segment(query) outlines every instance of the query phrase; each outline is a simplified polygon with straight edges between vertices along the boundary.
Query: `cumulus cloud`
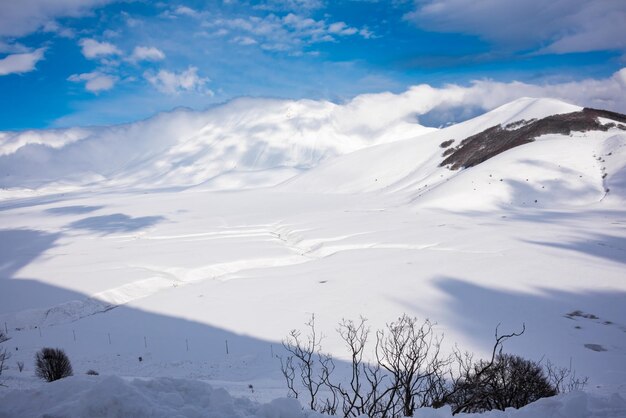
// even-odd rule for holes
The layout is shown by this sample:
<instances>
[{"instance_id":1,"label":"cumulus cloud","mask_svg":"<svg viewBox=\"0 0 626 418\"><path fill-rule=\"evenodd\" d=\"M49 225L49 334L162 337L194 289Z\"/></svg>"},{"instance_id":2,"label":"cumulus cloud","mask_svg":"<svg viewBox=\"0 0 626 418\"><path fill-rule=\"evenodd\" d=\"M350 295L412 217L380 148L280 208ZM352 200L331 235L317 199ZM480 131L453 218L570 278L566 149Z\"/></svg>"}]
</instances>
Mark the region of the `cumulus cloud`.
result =
<instances>
[{"instance_id":1,"label":"cumulus cloud","mask_svg":"<svg viewBox=\"0 0 626 418\"><path fill-rule=\"evenodd\" d=\"M2 59L0 59L0 76L18 73L19 74L29 72L34 70L37 63L44 58L45 48L40 48L32 52L22 53L9 55Z\"/></svg>"},{"instance_id":2,"label":"cumulus cloud","mask_svg":"<svg viewBox=\"0 0 626 418\"><path fill-rule=\"evenodd\" d=\"M108 42L99 42L93 39L81 39L79 43L81 47L82 54L88 59L92 59L109 56L110 55L121 55L122 53L117 47L112 44Z\"/></svg>"},{"instance_id":3,"label":"cumulus cloud","mask_svg":"<svg viewBox=\"0 0 626 418\"><path fill-rule=\"evenodd\" d=\"M457 32L476 35L488 41L515 49L534 48L545 52L562 53L626 49L626 2L619 0L590 1L586 0L554 0L547 2L543 0L415 0L415 10L404 16L424 29L445 32Z\"/></svg>"},{"instance_id":4,"label":"cumulus cloud","mask_svg":"<svg viewBox=\"0 0 626 418\"><path fill-rule=\"evenodd\" d=\"M518 82L499 82L488 80L473 81L469 86L452 84L437 88L425 84L412 87L402 94L385 93L375 94L366 94L358 96L341 107L337 114L338 123L343 124L342 128L349 131L352 127L361 129L365 126L373 130L384 129L392 123L399 120L413 121L416 119L421 120L426 117L444 122L451 121L450 117L460 115L462 120L522 97L545 97L554 98L582 106L606 109L626 113L626 67L606 79L588 79L564 83L546 84L533 84Z\"/></svg>"},{"instance_id":5,"label":"cumulus cloud","mask_svg":"<svg viewBox=\"0 0 626 418\"><path fill-rule=\"evenodd\" d=\"M85 82L85 88L86 90L96 94L100 92L112 89L118 80L117 76L113 76L96 71L88 73L76 74L72 75L67 79L72 82Z\"/></svg>"},{"instance_id":6,"label":"cumulus cloud","mask_svg":"<svg viewBox=\"0 0 626 418\"><path fill-rule=\"evenodd\" d=\"M359 30L353 27L348 27L345 22L337 22L330 24L327 31L333 34L348 35L352 35L356 34Z\"/></svg>"},{"instance_id":7,"label":"cumulus cloud","mask_svg":"<svg viewBox=\"0 0 626 418\"><path fill-rule=\"evenodd\" d=\"M103 6L117 0L4 0L0 2L0 36L19 37L35 32L56 19L64 17L80 17L91 13L93 9Z\"/></svg>"},{"instance_id":8,"label":"cumulus cloud","mask_svg":"<svg viewBox=\"0 0 626 418\"><path fill-rule=\"evenodd\" d=\"M182 92L195 92L210 95L214 95L210 89L206 88L206 84L210 81L209 79L198 75L198 68L190 65L186 70L179 73L162 70L155 74L151 72L145 72L144 76L146 80L160 91L167 94L179 94Z\"/></svg>"},{"instance_id":9,"label":"cumulus cloud","mask_svg":"<svg viewBox=\"0 0 626 418\"><path fill-rule=\"evenodd\" d=\"M159 61L164 59L165 55L162 51L155 47L136 46L131 55L130 60L135 62L144 61Z\"/></svg>"}]
</instances>

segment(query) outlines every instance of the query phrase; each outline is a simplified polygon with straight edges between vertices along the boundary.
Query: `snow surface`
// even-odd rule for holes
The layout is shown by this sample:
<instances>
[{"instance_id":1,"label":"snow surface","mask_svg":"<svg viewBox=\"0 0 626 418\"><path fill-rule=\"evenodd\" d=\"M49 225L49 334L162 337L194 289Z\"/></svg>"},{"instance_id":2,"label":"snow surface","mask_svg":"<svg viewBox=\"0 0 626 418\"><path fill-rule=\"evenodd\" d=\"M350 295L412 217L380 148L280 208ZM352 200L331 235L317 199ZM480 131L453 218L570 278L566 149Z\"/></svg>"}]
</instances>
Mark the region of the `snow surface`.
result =
<instances>
[{"instance_id":1,"label":"snow surface","mask_svg":"<svg viewBox=\"0 0 626 418\"><path fill-rule=\"evenodd\" d=\"M443 141L454 139L456 143L491 126L574 111L580 108L550 99L522 99L465 122L438 131L422 127L405 115L374 120L365 97L344 106L324 102L258 101L246 99L200 113L177 111L134 124L115 127L4 134L0 139L0 321L12 339L2 344L12 352L5 383L12 389L44 390L33 376L32 357L43 345L65 348L78 375L90 369L124 377L200 379L265 404L286 394L276 355L282 354L280 342L292 328L300 328L312 313L325 336L324 349L345 360L346 352L334 330L339 319L365 316L374 330L404 313L437 321L437 331L445 334L445 351L455 344L482 357L490 353L495 326L509 332L526 324L526 334L507 342L505 350L539 361L546 358L591 379L588 389L598 396L626 395L626 131L614 128L606 132L576 132L569 136L547 135L466 170L452 171L440 166ZM17 360L26 363L23 373L16 369ZM114 385L141 385L113 379ZM590 406L595 395L584 395Z\"/></svg>"},{"instance_id":2,"label":"snow surface","mask_svg":"<svg viewBox=\"0 0 626 418\"><path fill-rule=\"evenodd\" d=\"M266 403L258 403L245 398L233 397L223 389L216 389L204 382L188 380L167 378L125 380L118 377L87 376L62 379L39 389L0 391L0 418L22 417L77 418L90 417L94 418L107 417L163 418L178 417L201 418L315 418L324 416L311 411L304 411L298 401L292 398L278 398ZM588 394L581 392L572 392L567 394L540 400L519 410L493 411L483 414L458 414L457 417L524 418L622 418L626 405L626 401L617 394L608 397ZM414 418L452 418L449 406L439 409L423 408L416 411Z\"/></svg>"}]
</instances>

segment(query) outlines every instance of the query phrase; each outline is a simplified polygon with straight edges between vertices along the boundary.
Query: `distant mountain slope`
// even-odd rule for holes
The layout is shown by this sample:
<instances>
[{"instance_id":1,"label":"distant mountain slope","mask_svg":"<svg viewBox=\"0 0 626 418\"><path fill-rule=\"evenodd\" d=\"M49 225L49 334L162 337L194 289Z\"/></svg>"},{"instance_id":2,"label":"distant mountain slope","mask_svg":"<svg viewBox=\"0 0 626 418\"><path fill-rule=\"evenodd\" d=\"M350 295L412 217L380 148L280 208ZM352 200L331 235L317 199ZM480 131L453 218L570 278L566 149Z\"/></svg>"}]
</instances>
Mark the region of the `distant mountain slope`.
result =
<instances>
[{"instance_id":1,"label":"distant mountain slope","mask_svg":"<svg viewBox=\"0 0 626 418\"><path fill-rule=\"evenodd\" d=\"M551 99L520 99L471 120L408 140L376 146L334 159L287 182L282 187L289 190L353 193L368 191L404 192L414 204L460 210L466 208L496 208L506 206L530 206L553 207L589 204L602 200L613 187L613 195L624 197L624 175L626 135L626 117L615 113L581 108ZM459 167L472 167L458 172Z\"/></svg>"},{"instance_id":2,"label":"distant mountain slope","mask_svg":"<svg viewBox=\"0 0 626 418\"><path fill-rule=\"evenodd\" d=\"M588 204L605 199L608 188L616 196L626 189L621 178L625 159L622 155L626 125L626 117L610 112L580 108L554 99L522 98L473 119L442 129L426 128L404 114L395 115L394 109L368 108L366 99L357 100L357 105L305 100L239 99L203 112L178 110L136 123L111 127L0 133L0 187L11 190L2 193L12 197L22 189L35 189L45 193L77 188L148 188L195 187L212 190L244 189L280 185L277 189L304 192L356 193L377 191L396 192L415 204L451 208L472 208L537 205L547 207ZM581 136L592 141L578 141Z\"/></svg>"},{"instance_id":3,"label":"distant mountain slope","mask_svg":"<svg viewBox=\"0 0 626 418\"><path fill-rule=\"evenodd\" d=\"M62 130L15 132L0 133L0 188L30 188L95 185L101 186L162 187L191 186L201 184L217 189L258 187L275 184L329 158L376 144L415 136L433 130L399 117L382 126L330 102L305 100L239 99L203 112L180 110L162 114L141 122L105 128L78 128Z\"/></svg>"}]
</instances>

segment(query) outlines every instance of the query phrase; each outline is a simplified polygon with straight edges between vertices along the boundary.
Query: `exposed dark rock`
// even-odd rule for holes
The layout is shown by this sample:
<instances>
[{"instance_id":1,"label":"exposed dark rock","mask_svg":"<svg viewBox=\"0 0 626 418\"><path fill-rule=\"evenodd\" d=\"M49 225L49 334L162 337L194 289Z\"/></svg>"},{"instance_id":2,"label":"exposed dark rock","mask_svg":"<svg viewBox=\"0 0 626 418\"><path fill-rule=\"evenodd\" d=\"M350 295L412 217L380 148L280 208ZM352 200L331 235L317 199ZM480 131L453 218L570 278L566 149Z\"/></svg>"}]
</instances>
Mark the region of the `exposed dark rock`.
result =
<instances>
[{"instance_id":1,"label":"exposed dark rock","mask_svg":"<svg viewBox=\"0 0 626 418\"><path fill-rule=\"evenodd\" d=\"M457 150L454 148L448 148L442 153L442 157L445 157L455 152Z\"/></svg>"},{"instance_id":2,"label":"exposed dark rock","mask_svg":"<svg viewBox=\"0 0 626 418\"><path fill-rule=\"evenodd\" d=\"M625 126L614 123L603 124L598 121L600 117L626 124L626 115L608 111L588 108L584 108L582 111L549 116L540 120L520 121L509 124L505 127L497 125L464 139L457 147L447 149L442 156L446 157L439 166L449 166L453 170L475 166L509 149L532 142L541 135L552 134L570 135L572 132L605 131L616 126L620 129L626 130Z\"/></svg>"},{"instance_id":3,"label":"exposed dark rock","mask_svg":"<svg viewBox=\"0 0 626 418\"><path fill-rule=\"evenodd\" d=\"M441 143L440 146L442 148L446 148L450 146L455 140L453 139L449 139L451 140L447 140Z\"/></svg>"}]
</instances>

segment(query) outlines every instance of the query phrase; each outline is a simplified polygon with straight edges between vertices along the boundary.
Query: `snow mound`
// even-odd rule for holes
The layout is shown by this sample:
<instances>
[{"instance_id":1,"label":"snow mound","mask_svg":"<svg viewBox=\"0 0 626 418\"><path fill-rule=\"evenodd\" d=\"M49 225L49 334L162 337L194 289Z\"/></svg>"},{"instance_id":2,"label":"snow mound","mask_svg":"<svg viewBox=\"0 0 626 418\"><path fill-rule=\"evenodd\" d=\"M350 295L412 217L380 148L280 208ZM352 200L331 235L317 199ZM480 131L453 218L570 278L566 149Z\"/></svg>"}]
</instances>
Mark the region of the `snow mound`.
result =
<instances>
[{"instance_id":1,"label":"snow mound","mask_svg":"<svg viewBox=\"0 0 626 418\"><path fill-rule=\"evenodd\" d=\"M217 389L201 381L165 378L125 380L118 377L85 376L68 378L45 385L37 389L0 391L0 417L35 417L44 416L49 418L98 417L159 417L266 418L315 418L323 415L303 409L296 399L280 398L262 404L243 398L232 397L225 389ZM612 418L624 417L626 413L626 401L617 394L606 397L579 392L573 392L551 398L545 398L518 410L494 411L484 414L461 414L457 416L471 418L489 417L494 418ZM416 411L415 418L452 418L449 406L439 409L424 408Z\"/></svg>"},{"instance_id":2,"label":"snow mound","mask_svg":"<svg viewBox=\"0 0 626 418\"><path fill-rule=\"evenodd\" d=\"M260 404L244 398L235 398L223 389L216 389L205 383L199 381L165 378L127 381L115 376L104 377L90 376L88 377L73 377L50 383L38 389L18 390L11 390L0 392L0 417L37 417L44 416L50 418L114 417L157 418L183 417L240 418L281 418L314 417L318 414L304 413L299 403L295 399L281 398L265 404Z\"/></svg>"},{"instance_id":3,"label":"snow mound","mask_svg":"<svg viewBox=\"0 0 626 418\"><path fill-rule=\"evenodd\" d=\"M517 410L509 407L505 412L496 410L481 414L459 414L454 417L478 418L482 417L497 418L611 418L625 417L626 412L626 400L616 394L606 397L580 392L573 392L549 398L544 398ZM445 407L440 409L425 408L416 410L415 418L451 418L452 415L449 408Z\"/></svg>"}]
</instances>

